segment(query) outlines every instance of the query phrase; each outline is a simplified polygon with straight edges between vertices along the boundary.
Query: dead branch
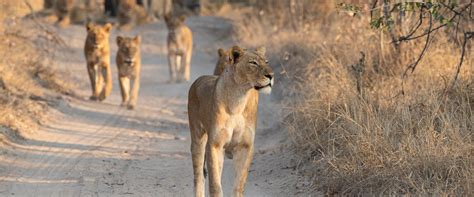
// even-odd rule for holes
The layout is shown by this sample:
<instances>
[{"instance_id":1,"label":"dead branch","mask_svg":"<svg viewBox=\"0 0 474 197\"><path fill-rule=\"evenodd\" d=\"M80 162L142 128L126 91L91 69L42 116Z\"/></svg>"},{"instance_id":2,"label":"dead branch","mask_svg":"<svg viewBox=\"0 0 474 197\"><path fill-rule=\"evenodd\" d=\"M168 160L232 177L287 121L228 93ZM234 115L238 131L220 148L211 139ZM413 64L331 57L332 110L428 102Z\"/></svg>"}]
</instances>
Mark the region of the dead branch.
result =
<instances>
[{"instance_id":1,"label":"dead branch","mask_svg":"<svg viewBox=\"0 0 474 197\"><path fill-rule=\"evenodd\" d=\"M431 13L429 13L429 23L428 32L426 38L426 39L423 50L422 51L419 56L414 63L407 67L404 72L403 77L404 79L407 75L409 70L411 70L411 73L413 73L419 63L426 53L426 51L428 47L431 36L432 24L433 17Z\"/></svg>"},{"instance_id":2,"label":"dead branch","mask_svg":"<svg viewBox=\"0 0 474 197\"><path fill-rule=\"evenodd\" d=\"M450 87L450 89L454 87L455 84L458 79L460 73L461 67L463 63L465 55L466 48L467 42L470 39L474 37L474 32L464 32L464 36L463 43L461 49L461 54L459 64L458 62L456 73L454 78Z\"/></svg>"}]
</instances>

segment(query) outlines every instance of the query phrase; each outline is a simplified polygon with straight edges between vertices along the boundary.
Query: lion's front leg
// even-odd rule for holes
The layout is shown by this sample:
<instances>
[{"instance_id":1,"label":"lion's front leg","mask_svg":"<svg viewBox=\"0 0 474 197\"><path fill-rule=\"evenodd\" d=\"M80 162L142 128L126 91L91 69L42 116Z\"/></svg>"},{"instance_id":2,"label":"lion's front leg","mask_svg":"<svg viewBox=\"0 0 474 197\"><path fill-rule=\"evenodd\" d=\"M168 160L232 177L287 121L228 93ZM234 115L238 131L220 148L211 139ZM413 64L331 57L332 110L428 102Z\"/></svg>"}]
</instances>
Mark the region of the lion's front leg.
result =
<instances>
[{"instance_id":1,"label":"lion's front leg","mask_svg":"<svg viewBox=\"0 0 474 197\"><path fill-rule=\"evenodd\" d=\"M136 73L138 74L134 77L133 82L133 83L130 95L130 99L129 103L127 107L128 109L133 110L135 107L137 103L139 89L140 87L140 79L139 72Z\"/></svg>"},{"instance_id":2,"label":"lion's front leg","mask_svg":"<svg viewBox=\"0 0 474 197\"><path fill-rule=\"evenodd\" d=\"M207 144L206 152L207 156L207 168L209 171L209 192L211 197L222 197L223 195L221 181L222 173L224 158L224 145L229 142L232 135L228 130L224 129L217 129L218 132L209 132L209 140Z\"/></svg>"},{"instance_id":3,"label":"lion's front leg","mask_svg":"<svg viewBox=\"0 0 474 197\"><path fill-rule=\"evenodd\" d=\"M234 170L235 176L234 181L233 196L238 197L242 197L243 195L244 189L246 182L249 170L253 156L253 149L254 133L252 128L250 131L245 133L242 138L238 145L234 148L233 152L234 166Z\"/></svg>"},{"instance_id":4,"label":"lion's front leg","mask_svg":"<svg viewBox=\"0 0 474 197\"><path fill-rule=\"evenodd\" d=\"M234 171L235 175L233 192L233 196L238 197L242 197L243 195L244 189L246 182L250 166L253 156L253 145L247 145L249 146L240 147L235 150L233 154L234 164Z\"/></svg>"},{"instance_id":5,"label":"lion's front leg","mask_svg":"<svg viewBox=\"0 0 474 197\"><path fill-rule=\"evenodd\" d=\"M169 69L170 73L170 78L169 82L172 83L176 81L177 74L176 65L176 54L172 53L169 53L168 56Z\"/></svg>"},{"instance_id":6,"label":"lion's front leg","mask_svg":"<svg viewBox=\"0 0 474 197\"><path fill-rule=\"evenodd\" d=\"M193 166L194 178L194 192L196 197L205 197L205 172L204 174L205 166L204 168L205 162L205 155L207 140L207 134L200 131L198 127L190 123L191 135L191 149Z\"/></svg>"},{"instance_id":7,"label":"lion's front leg","mask_svg":"<svg viewBox=\"0 0 474 197\"><path fill-rule=\"evenodd\" d=\"M121 106L127 106L129 101L130 95L129 97L130 87L130 81L128 77L129 76L119 76L119 83L121 90L122 101Z\"/></svg>"},{"instance_id":8,"label":"lion's front leg","mask_svg":"<svg viewBox=\"0 0 474 197\"><path fill-rule=\"evenodd\" d=\"M87 69L90 80L92 93L91 92L90 100L96 100L98 97L98 95L96 95L96 76L95 78L96 73L94 69L94 67L93 63L88 63Z\"/></svg>"},{"instance_id":9,"label":"lion's front leg","mask_svg":"<svg viewBox=\"0 0 474 197\"><path fill-rule=\"evenodd\" d=\"M111 69L108 63L106 62L104 62L100 64L98 72L101 78L101 85L99 86L100 88L99 101L102 101L106 99L110 94L112 90L112 86L113 86Z\"/></svg>"}]
</instances>

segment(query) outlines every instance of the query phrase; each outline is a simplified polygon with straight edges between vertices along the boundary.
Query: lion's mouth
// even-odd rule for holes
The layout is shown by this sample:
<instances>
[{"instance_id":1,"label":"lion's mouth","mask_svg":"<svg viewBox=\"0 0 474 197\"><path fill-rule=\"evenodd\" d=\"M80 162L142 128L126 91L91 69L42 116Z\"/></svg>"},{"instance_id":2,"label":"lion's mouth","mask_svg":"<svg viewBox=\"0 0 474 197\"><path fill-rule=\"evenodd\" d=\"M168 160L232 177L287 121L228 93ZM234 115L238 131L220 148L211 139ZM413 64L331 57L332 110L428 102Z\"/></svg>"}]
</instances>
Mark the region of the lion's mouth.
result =
<instances>
[{"instance_id":1,"label":"lion's mouth","mask_svg":"<svg viewBox=\"0 0 474 197\"><path fill-rule=\"evenodd\" d=\"M272 86L271 83L267 83L269 84L261 86L257 86L253 87L257 90L260 90L267 87L271 87Z\"/></svg>"},{"instance_id":2,"label":"lion's mouth","mask_svg":"<svg viewBox=\"0 0 474 197\"><path fill-rule=\"evenodd\" d=\"M124 63L129 66L133 66L134 65L134 61L130 59L126 59L125 61L124 59Z\"/></svg>"}]
</instances>

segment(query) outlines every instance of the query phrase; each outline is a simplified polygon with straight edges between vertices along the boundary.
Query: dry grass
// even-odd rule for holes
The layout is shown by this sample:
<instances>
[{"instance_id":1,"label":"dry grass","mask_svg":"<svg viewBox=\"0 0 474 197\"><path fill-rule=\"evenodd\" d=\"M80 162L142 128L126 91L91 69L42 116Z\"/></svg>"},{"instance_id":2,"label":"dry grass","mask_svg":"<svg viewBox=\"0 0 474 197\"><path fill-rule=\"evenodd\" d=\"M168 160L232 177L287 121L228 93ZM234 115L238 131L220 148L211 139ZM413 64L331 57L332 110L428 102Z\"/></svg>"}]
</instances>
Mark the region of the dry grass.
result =
<instances>
[{"instance_id":1,"label":"dry grass","mask_svg":"<svg viewBox=\"0 0 474 197\"><path fill-rule=\"evenodd\" d=\"M6 137L11 139L20 138L22 134L17 132L31 132L33 127L41 120L48 105L53 104L57 93L69 93L69 90L72 86L67 82L65 78L59 78L65 73L59 73L54 68L54 57L58 42L57 38L52 29L32 20L23 20L21 17L29 13L31 9L22 1L1 1L0 19L0 62L0 115L0 134L1 132L0 141ZM32 5L34 10L41 7L41 1L36 1ZM12 130L17 133L9 133Z\"/></svg>"},{"instance_id":2,"label":"dry grass","mask_svg":"<svg viewBox=\"0 0 474 197\"><path fill-rule=\"evenodd\" d=\"M473 194L474 147L473 142L474 118L474 58L471 41L458 83L450 90L449 86L456 72L456 65L459 60L460 48L446 35L447 31L439 32L431 43L427 54L418 67L404 82L402 95L402 72L419 54L423 45L422 40L403 44L399 53L393 50L387 40L388 36L371 29L368 24L368 16L350 17L343 13L337 13L331 3L322 3L313 8L301 5L301 9L319 9L319 12L302 11L303 18L294 22L288 18L299 18L299 15L285 14L286 0L281 3L272 2L269 6L258 9L259 4L251 8L224 7L226 15L236 20L236 34L239 42L247 46L265 45L270 48L272 62L281 75L277 79L283 101L286 105L286 124L296 154L300 156L302 164L299 168L302 174L311 178L313 183L312 189L317 189L327 194L352 195L374 194L457 195L469 196ZM365 54L364 61L359 63L361 52ZM465 26L472 30L472 24Z\"/></svg>"}]
</instances>

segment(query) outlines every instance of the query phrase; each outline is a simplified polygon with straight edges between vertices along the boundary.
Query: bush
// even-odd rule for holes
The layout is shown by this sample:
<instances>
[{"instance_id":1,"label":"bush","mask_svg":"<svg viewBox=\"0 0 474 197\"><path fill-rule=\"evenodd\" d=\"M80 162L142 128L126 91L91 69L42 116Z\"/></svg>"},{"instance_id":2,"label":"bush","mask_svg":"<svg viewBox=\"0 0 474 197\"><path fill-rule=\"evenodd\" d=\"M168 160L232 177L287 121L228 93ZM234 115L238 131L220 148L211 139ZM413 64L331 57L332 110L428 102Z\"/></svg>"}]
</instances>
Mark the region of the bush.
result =
<instances>
[{"instance_id":1,"label":"bush","mask_svg":"<svg viewBox=\"0 0 474 197\"><path fill-rule=\"evenodd\" d=\"M433 36L426 54L412 74L402 79L403 71L419 57L424 45L424 39L401 43L398 50L392 46L388 32L371 29L369 16L360 15L351 17L335 9L331 2L316 4L309 1L293 1L289 0L270 4L260 1L251 8L234 8L233 12L244 11L243 18L230 17L236 20L236 36L241 44L248 46L266 45L272 50L272 63L281 75L276 77L278 83L276 89L283 89L281 93L286 113L285 121L294 150L304 164L300 168L301 174L312 178L315 188L328 194L357 195L365 194L466 195L472 194L473 176L473 138L474 118L473 114L474 84L474 58L468 54L465 58L458 82L451 86L460 55L459 43L455 42L450 31L444 29ZM406 16L404 23L408 27L416 23L416 14ZM369 5L363 5L361 9L369 10ZM403 29L399 29L398 35L404 34ZM469 42L466 48L472 48Z\"/></svg>"}]
</instances>

